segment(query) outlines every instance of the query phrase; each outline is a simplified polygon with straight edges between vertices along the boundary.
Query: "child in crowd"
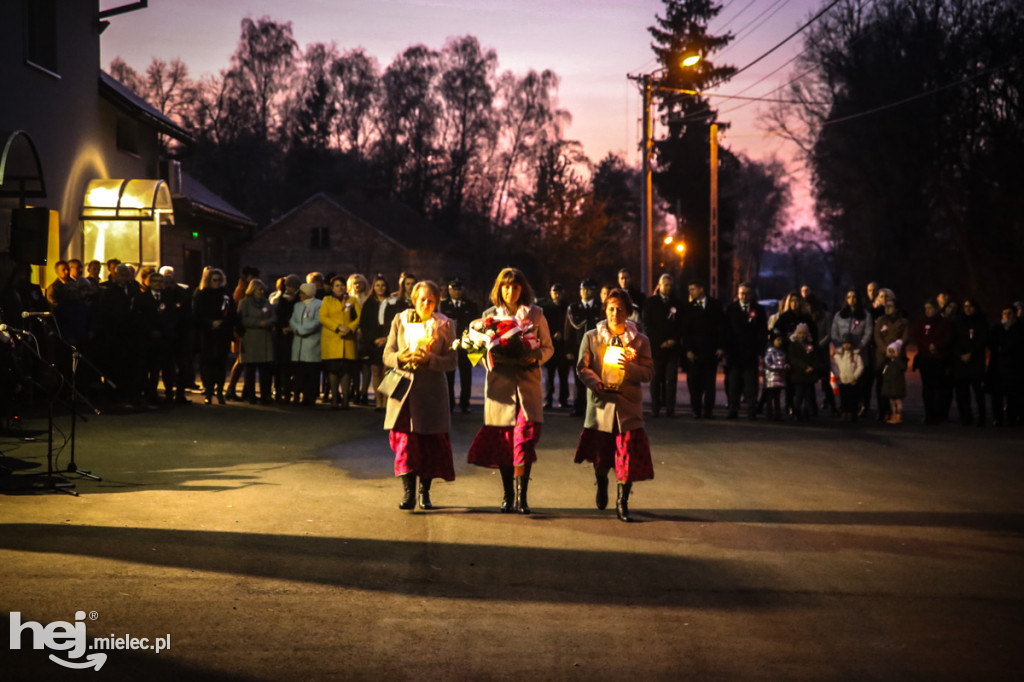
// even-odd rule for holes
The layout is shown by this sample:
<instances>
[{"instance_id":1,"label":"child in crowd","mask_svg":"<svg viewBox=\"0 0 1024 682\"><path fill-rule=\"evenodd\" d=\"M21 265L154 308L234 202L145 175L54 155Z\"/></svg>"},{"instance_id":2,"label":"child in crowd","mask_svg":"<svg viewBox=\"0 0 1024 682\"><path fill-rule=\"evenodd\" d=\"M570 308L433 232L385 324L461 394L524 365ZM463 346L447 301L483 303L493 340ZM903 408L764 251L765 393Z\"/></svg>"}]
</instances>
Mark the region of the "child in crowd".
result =
<instances>
[{"instance_id":1,"label":"child in crowd","mask_svg":"<svg viewBox=\"0 0 1024 682\"><path fill-rule=\"evenodd\" d=\"M860 352L854 348L856 341L852 333L847 333L842 338L842 347L834 353L831 362L832 371L839 383L841 421L848 422L856 421L858 406L858 387L857 383L864 370L864 364Z\"/></svg>"},{"instance_id":2,"label":"child in crowd","mask_svg":"<svg viewBox=\"0 0 1024 682\"><path fill-rule=\"evenodd\" d=\"M795 418L799 420L808 419L814 412L816 398L815 385L818 375L815 360L815 344L811 338L809 328L806 323L799 323L790 338L788 353L790 368L789 378L793 386L794 393L793 402L793 413Z\"/></svg>"},{"instance_id":3,"label":"child in crowd","mask_svg":"<svg viewBox=\"0 0 1024 682\"><path fill-rule=\"evenodd\" d=\"M773 330L771 337L771 344L766 352L764 360L764 400L766 407L766 416L776 421L782 421L783 415L780 400L780 395L786 384L786 376L789 366L784 346L784 338L781 332Z\"/></svg>"},{"instance_id":4,"label":"child in crowd","mask_svg":"<svg viewBox=\"0 0 1024 682\"><path fill-rule=\"evenodd\" d=\"M902 424L902 401L906 394L906 388L905 373L907 369L907 361L903 355L902 340L898 339L886 347L886 358L882 370L882 384L881 395L889 400L891 405L891 415L886 422L890 424Z\"/></svg>"}]
</instances>

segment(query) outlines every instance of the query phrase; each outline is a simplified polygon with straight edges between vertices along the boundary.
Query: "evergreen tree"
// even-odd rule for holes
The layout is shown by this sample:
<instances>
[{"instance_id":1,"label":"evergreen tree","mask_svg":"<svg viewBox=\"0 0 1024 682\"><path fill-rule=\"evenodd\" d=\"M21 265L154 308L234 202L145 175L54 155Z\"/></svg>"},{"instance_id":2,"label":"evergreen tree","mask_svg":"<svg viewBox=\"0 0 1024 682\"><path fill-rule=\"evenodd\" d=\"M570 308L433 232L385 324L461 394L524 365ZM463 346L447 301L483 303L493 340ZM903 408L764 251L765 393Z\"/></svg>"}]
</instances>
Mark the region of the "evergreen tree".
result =
<instances>
[{"instance_id":1,"label":"evergreen tree","mask_svg":"<svg viewBox=\"0 0 1024 682\"><path fill-rule=\"evenodd\" d=\"M667 127L667 135L654 143L657 166L652 178L658 194L678 218L687 244L687 276L707 279L709 271L709 197L710 191L709 126L717 121L717 113L706 98L700 95L672 92L676 89L700 91L727 80L736 70L730 66L716 66L709 58L731 42L733 35L714 36L708 33L707 26L721 11L722 6L711 0L665 0L665 12L649 30L655 42L652 47L665 72L658 82L661 88L654 91L661 120ZM728 170L739 163L726 148L718 151L721 164L719 182L721 188L729 182ZM720 210L719 231L725 238L732 226L724 219L730 212ZM700 55L701 61L690 67L682 65L682 57L694 53ZM720 259L727 263L725 250L719 247Z\"/></svg>"}]
</instances>

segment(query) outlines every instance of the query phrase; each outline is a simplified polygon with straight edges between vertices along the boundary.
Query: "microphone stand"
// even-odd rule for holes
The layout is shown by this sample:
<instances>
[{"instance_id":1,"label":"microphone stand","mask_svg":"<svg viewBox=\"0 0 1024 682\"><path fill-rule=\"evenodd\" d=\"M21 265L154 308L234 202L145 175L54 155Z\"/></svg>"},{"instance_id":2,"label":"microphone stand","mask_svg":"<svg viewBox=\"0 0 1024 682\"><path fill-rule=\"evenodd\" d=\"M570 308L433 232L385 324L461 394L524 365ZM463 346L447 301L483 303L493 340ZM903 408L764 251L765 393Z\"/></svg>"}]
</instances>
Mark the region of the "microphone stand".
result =
<instances>
[{"instance_id":1,"label":"microphone stand","mask_svg":"<svg viewBox=\"0 0 1024 682\"><path fill-rule=\"evenodd\" d=\"M79 362L83 362L99 376L101 381L114 387L97 368L80 352L76 346L63 338L58 325L54 319L54 327L57 331L56 338L72 352L71 377L71 401L70 456L67 468L59 473L66 473L73 474L98 481L103 479L93 474L90 470L78 469L75 459L76 427L78 415L78 399L89 408L97 417L102 413L83 395L77 389L77 373ZM87 421L83 416L83 421Z\"/></svg>"},{"instance_id":2,"label":"microphone stand","mask_svg":"<svg viewBox=\"0 0 1024 682\"><path fill-rule=\"evenodd\" d=\"M33 381L38 386L49 394L47 456L46 489L53 492L60 492L74 496L78 496L74 483L56 474L53 465L53 459L54 405L58 399L56 391L50 391L38 383ZM39 360L42 365L47 367L55 373L63 382L64 378L57 368L43 358L37 347L25 340L22 336L34 336L29 332L19 331L15 336ZM29 474L35 476L41 474Z\"/></svg>"}]
</instances>

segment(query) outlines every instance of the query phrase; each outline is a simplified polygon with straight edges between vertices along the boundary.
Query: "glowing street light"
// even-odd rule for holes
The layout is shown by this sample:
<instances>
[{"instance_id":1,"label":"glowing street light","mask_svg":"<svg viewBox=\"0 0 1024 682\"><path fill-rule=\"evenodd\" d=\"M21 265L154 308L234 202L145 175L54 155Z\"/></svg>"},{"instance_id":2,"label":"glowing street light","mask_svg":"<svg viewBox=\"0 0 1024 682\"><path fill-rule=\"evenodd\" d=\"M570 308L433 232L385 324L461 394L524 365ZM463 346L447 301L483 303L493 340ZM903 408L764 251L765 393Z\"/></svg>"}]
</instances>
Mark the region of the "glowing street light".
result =
<instances>
[{"instance_id":1,"label":"glowing street light","mask_svg":"<svg viewBox=\"0 0 1024 682\"><path fill-rule=\"evenodd\" d=\"M664 69L655 72L638 76L628 75L629 79L636 81L641 86L643 102L642 159L643 165L644 187L642 198L643 209L641 215L641 261L640 284L644 291L649 292L653 290L652 271L653 245L652 174L651 163L653 152L653 122L651 108L654 90L675 91L679 90L664 83ZM692 68L701 61L701 55L694 53L687 53L680 62L683 67Z\"/></svg>"}]
</instances>

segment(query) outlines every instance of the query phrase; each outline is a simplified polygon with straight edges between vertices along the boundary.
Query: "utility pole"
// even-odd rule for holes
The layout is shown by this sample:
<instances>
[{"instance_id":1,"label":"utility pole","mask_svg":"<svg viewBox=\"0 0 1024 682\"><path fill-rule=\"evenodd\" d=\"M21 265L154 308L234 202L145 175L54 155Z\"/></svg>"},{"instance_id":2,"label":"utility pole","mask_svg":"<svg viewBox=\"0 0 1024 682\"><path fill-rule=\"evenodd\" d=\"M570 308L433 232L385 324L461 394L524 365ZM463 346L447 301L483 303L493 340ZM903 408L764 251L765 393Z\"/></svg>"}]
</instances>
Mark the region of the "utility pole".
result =
<instances>
[{"instance_id":1,"label":"utility pole","mask_svg":"<svg viewBox=\"0 0 1024 682\"><path fill-rule=\"evenodd\" d=\"M719 260L718 247L718 124L711 124L710 129L710 209L709 213L710 225L710 235L709 246L710 260L709 281L710 296L717 299L719 294L718 273Z\"/></svg>"},{"instance_id":2,"label":"utility pole","mask_svg":"<svg viewBox=\"0 0 1024 682\"><path fill-rule=\"evenodd\" d=\"M651 109L652 105L652 77L649 73L641 77L641 84L643 100L642 162L644 185L642 197L641 234L640 244L641 250L640 288L646 295L653 290L652 277L653 222L652 197L652 174L651 161L653 146L653 121Z\"/></svg>"}]
</instances>

